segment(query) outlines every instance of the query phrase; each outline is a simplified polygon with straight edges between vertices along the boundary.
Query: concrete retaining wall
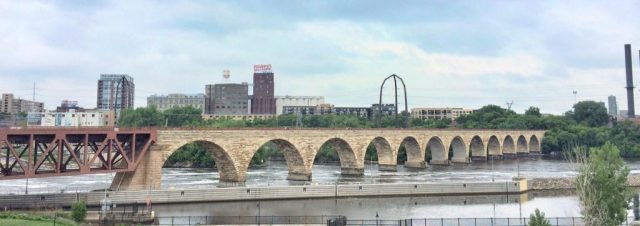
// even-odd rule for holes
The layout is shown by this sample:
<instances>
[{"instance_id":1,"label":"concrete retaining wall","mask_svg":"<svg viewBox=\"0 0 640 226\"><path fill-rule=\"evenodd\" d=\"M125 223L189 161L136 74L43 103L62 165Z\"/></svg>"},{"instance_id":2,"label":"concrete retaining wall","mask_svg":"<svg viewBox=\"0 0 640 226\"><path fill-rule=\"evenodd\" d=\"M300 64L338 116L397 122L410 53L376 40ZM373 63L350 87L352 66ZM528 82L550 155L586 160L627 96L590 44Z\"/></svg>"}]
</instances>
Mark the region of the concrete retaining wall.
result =
<instances>
[{"instance_id":1,"label":"concrete retaining wall","mask_svg":"<svg viewBox=\"0 0 640 226\"><path fill-rule=\"evenodd\" d=\"M141 191L113 191L108 193L109 197L113 203L120 205L126 204L145 203L148 198L155 204L162 203L214 202L231 201L286 199L336 198L347 197L386 196L431 195L469 195L522 193L528 190L526 179L521 181L495 182L447 183L396 184L333 185L293 186L279 187L237 188L221 188L188 190L163 190ZM12 208L53 207L68 206L78 200L85 200L88 205L97 206L104 197L104 192L91 192L85 193L0 196L0 208L8 207Z\"/></svg>"}]
</instances>

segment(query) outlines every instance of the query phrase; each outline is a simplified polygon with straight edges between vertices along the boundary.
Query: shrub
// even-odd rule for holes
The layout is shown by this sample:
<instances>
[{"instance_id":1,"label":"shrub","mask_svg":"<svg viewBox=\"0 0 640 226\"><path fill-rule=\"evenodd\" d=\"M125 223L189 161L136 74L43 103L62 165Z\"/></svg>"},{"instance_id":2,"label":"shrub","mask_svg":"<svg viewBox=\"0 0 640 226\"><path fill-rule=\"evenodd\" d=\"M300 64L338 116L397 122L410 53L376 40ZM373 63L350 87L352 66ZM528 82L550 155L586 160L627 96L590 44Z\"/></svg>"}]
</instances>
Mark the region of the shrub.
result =
<instances>
[{"instance_id":1,"label":"shrub","mask_svg":"<svg viewBox=\"0 0 640 226\"><path fill-rule=\"evenodd\" d=\"M528 225L529 226L551 226L550 222L549 220L545 218L545 214L538 209L536 208L534 212L530 215L530 219Z\"/></svg>"},{"instance_id":2,"label":"shrub","mask_svg":"<svg viewBox=\"0 0 640 226\"><path fill-rule=\"evenodd\" d=\"M73 220L77 222L81 222L85 220L87 214L87 210L86 205L84 201L80 201L73 204L71 209L72 211L71 216Z\"/></svg>"}]
</instances>

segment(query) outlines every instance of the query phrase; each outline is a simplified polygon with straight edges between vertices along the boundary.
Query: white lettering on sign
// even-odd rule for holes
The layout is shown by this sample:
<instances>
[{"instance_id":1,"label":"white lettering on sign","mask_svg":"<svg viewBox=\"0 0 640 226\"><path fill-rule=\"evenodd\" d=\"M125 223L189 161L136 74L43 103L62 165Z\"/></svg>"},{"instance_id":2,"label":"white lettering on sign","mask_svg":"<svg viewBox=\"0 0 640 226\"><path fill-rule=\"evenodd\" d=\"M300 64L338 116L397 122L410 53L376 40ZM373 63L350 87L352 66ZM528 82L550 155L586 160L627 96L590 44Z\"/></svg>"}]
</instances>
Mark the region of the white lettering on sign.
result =
<instances>
[{"instance_id":1,"label":"white lettering on sign","mask_svg":"<svg viewBox=\"0 0 640 226\"><path fill-rule=\"evenodd\" d=\"M257 73L266 73L271 72L271 64L261 64L259 65L254 65L254 72Z\"/></svg>"}]
</instances>

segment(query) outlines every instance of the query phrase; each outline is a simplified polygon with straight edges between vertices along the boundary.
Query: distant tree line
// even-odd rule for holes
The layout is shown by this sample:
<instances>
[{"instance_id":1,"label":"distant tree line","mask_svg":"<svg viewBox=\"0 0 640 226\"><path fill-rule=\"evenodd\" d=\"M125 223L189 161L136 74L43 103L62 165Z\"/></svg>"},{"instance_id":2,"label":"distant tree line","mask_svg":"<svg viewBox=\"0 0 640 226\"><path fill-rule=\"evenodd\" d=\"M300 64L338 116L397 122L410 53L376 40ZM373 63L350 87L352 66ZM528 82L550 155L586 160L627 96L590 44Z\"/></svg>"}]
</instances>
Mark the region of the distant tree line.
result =
<instances>
[{"instance_id":1,"label":"distant tree line","mask_svg":"<svg viewBox=\"0 0 640 226\"><path fill-rule=\"evenodd\" d=\"M605 107L600 103L593 101L583 101L574 105L573 109L560 116L543 116L537 107L530 107L523 115L496 105L488 105L481 108L471 114L458 117L454 122L449 119L433 120L410 119L405 111L400 118L400 125L405 125L410 128L434 128L503 129L531 129L548 130L542 142L542 152L546 154L561 151L572 145L579 144L588 147L598 147L609 141L620 149L623 157L640 157L640 127L628 121L620 122L611 122ZM267 119L244 120L224 119L216 119L204 120L201 115L201 110L192 107L174 108L161 112L152 107L128 109L122 112L118 122L119 127L138 127L239 128L254 127L259 128L296 127L297 115L282 115ZM370 119L349 115L307 115L302 117L302 128L374 128L378 126L378 119ZM210 155L197 144L182 146L184 153L176 153L167 160L167 165L187 165L197 167L209 167L213 165ZM283 159L282 155L275 144L267 143L260 148L252 161L252 165L258 165L264 163L268 159ZM339 162L339 157L331 145L326 144L321 147L316 157L317 162ZM386 116L379 119L381 127L388 128L396 127L395 117ZM374 144L368 146L365 160L377 161L377 156ZM406 155L402 146L398 162L406 162Z\"/></svg>"}]
</instances>

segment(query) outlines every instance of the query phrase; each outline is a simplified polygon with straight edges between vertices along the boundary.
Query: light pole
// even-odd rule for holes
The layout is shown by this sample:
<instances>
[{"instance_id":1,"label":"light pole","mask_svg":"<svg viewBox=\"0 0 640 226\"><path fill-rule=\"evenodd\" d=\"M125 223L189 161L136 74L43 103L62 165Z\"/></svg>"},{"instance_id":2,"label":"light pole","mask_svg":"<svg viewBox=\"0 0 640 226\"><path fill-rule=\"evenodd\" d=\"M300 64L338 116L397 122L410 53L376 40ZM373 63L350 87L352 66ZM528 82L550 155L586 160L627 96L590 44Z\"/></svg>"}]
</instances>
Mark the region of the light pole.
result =
<instances>
[{"instance_id":1,"label":"light pole","mask_svg":"<svg viewBox=\"0 0 640 226\"><path fill-rule=\"evenodd\" d=\"M574 104L578 103L577 102L577 92L578 94L577 90L575 90L573 91L574 99Z\"/></svg>"}]
</instances>

